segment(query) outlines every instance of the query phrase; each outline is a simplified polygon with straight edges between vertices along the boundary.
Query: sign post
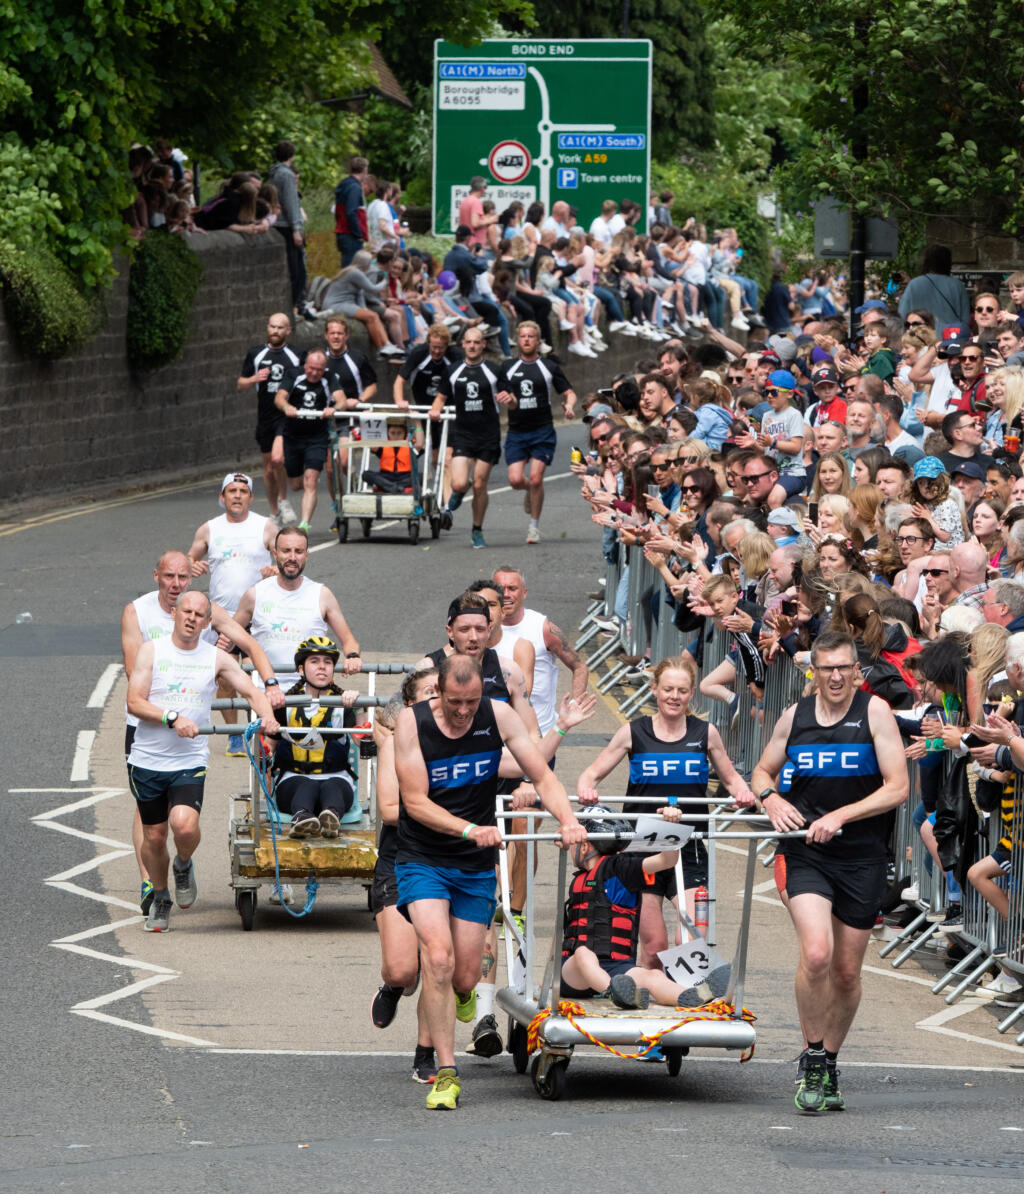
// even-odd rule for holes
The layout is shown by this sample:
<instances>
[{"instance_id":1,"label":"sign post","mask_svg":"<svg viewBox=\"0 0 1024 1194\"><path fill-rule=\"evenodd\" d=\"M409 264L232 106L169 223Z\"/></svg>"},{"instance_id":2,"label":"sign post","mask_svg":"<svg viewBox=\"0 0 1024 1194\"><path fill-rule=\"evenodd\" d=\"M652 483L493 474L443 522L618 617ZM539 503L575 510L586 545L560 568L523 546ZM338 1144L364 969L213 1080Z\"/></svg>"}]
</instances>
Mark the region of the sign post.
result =
<instances>
[{"instance_id":1,"label":"sign post","mask_svg":"<svg viewBox=\"0 0 1024 1194\"><path fill-rule=\"evenodd\" d=\"M473 175L487 178L489 195L499 211L514 201L543 203L545 216L559 199L578 209L577 223L588 228L606 199L635 199L646 216L650 169L651 41L636 39L612 40L489 39L470 49L442 41L435 42L433 217L435 234L454 233L458 209Z\"/></svg>"}]
</instances>

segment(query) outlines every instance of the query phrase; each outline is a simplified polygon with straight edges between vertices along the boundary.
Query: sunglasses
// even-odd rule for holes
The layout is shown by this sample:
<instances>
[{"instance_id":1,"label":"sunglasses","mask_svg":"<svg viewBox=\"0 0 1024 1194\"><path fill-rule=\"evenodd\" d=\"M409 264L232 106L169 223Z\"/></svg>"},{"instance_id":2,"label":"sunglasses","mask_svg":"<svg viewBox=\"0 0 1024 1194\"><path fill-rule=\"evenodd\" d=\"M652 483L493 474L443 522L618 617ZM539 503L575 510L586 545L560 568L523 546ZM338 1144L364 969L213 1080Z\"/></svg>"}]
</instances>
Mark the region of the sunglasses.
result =
<instances>
[{"instance_id":1,"label":"sunglasses","mask_svg":"<svg viewBox=\"0 0 1024 1194\"><path fill-rule=\"evenodd\" d=\"M994 306L976 306L973 310L977 313L994 313L999 309Z\"/></svg>"},{"instance_id":2,"label":"sunglasses","mask_svg":"<svg viewBox=\"0 0 1024 1194\"><path fill-rule=\"evenodd\" d=\"M595 442L602 443L608 441L612 433L604 433L592 438Z\"/></svg>"},{"instance_id":3,"label":"sunglasses","mask_svg":"<svg viewBox=\"0 0 1024 1194\"><path fill-rule=\"evenodd\" d=\"M672 464L667 462L661 463L652 463L651 467L654 472L667 471L672 468Z\"/></svg>"},{"instance_id":4,"label":"sunglasses","mask_svg":"<svg viewBox=\"0 0 1024 1194\"><path fill-rule=\"evenodd\" d=\"M746 380L746 373L741 373L739 374L733 374L727 375L729 383L740 384Z\"/></svg>"},{"instance_id":5,"label":"sunglasses","mask_svg":"<svg viewBox=\"0 0 1024 1194\"><path fill-rule=\"evenodd\" d=\"M949 569L935 568L927 568L922 570L922 575L933 577L937 577L945 575L949 575Z\"/></svg>"},{"instance_id":6,"label":"sunglasses","mask_svg":"<svg viewBox=\"0 0 1024 1194\"><path fill-rule=\"evenodd\" d=\"M904 322L906 327L910 328L922 326L926 326L925 321L921 320L908 320Z\"/></svg>"},{"instance_id":7,"label":"sunglasses","mask_svg":"<svg viewBox=\"0 0 1024 1194\"><path fill-rule=\"evenodd\" d=\"M701 486L683 485L680 488L682 493L687 494L700 494L702 490Z\"/></svg>"},{"instance_id":8,"label":"sunglasses","mask_svg":"<svg viewBox=\"0 0 1024 1194\"><path fill-rule=\"evenodd\" d=\"M768 470L757 474L748 474L738 478L738 481L743 484L752 484L770 475L772 470Z\"/></svg>"},{"instance_id":9,"label":"sunglasses","mask_svg":"<svg viewBox=\"0 0 1024 1194\"><path fill-rule=\"evenodd\" d=\"M678 457L676 463L678 465L695 465L700 463L700 457L690 456Z\"/></svg>"},{"instance_id":10,"label":"sunglasses","mask_svg":"<svg viewBox=\"0 0 1024 1194\"><path fill-rule=\"evenodd\" d=\"M980 354L975 354L960 354L957 359L968 361L978 361L982 359Z\"/></svg>"}]
</instances>

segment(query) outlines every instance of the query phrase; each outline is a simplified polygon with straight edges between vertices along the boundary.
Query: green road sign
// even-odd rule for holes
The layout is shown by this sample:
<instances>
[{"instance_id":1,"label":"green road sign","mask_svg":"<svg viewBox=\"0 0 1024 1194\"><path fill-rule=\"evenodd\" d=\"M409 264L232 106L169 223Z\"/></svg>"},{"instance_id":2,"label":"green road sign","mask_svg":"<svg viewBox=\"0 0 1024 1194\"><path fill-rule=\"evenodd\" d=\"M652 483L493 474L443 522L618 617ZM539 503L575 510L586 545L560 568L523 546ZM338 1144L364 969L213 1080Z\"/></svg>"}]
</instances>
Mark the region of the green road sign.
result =
<instances>
[{"instance_id":1,"label":"green road sign","mask_svg":"<svg viewBox=\"0 0 1024 1194\"><path fill-rule=\"evenodd\" d=\"M559 199L578 209L577 222L587 229L606 199L634 199L647 211L650 152L651 41L647 40L494 40L487 40L470 49L441 41L435 42L433 211L435 232L454 232L460 202L467 194L470 177L483 176L499 213L513 200L543 202L546 216Z\"/></svg>"}]
</instances>

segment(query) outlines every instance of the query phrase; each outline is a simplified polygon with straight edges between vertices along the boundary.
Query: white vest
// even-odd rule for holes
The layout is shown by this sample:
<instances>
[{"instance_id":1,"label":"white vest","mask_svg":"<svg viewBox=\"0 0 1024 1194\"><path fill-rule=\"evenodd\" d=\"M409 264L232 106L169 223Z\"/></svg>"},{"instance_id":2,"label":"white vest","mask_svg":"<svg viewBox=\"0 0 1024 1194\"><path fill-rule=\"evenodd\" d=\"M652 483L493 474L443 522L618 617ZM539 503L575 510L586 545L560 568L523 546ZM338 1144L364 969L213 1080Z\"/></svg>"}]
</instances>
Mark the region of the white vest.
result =
<instances>
[{"instance_id":1,"label":"white vest","mask_svg":"<svg viewBox=\"0 0 1024 1194\"><path fill-rule=\"evenodd\" d=\"M193 650L185 650L176 646L169 635L155 640L151 686L148 699L163 710L176 710L200 726L210 724L211 704L216 686L217 647L201 640ZM205 766L209 756L208 738L204 734L192 739L180 738L174 729L144 721L139 723L128 760L129 764L156 771L176 771Z\"/></svg>"},{"instance_id":2,"label":"white vest","mask_svg":"<svg viewBox=\"0 0 1024 1194\"><path fill-rule=\"evenodd\" d=\"M264 542L267 518L251 513L242 522L231 522L225 514L213 519L208 522L209 540L208 558L210 570L209 592L211 600L219 604L233 615L243 594L262 579L261 569L273 562Z\"/></svg>"},{"instance_id":3,"label":"white vest","mask_svg":"<svg viewBox=\"0 0 1024 1194\"><path fill-rule=\"evenodd\" d=\"M159 593L155 590L136 598L132 603L135 609L143 643L171 636L173 628L173 614L166 613L159 603ZM125 709L126 724L130 726L138 726L140 721Z\"/></svg>"},{"instance_id":4,"label":"white vest","mask_svg":"<svg viewBox=\"0 0 1024 1194\"><path fill-rule=\"evenodd\" d=\"M539 728L542 735L553 727L557 718L558 658L546 648L544 641L544 627L547 621L546 616L536 610L524 609L522 619L515 626L503 624L501 640L497 648L500 654L511 656L514 643L518 638L524 638L534 646L535 658L531 703L537 716Z\"/></svg>"},{"instance_id":5,"label":"white vest","mask_svg":"<svg viewBox=\"0 0 1024 1194\"><path fill-rule=\"evenodd\" d=\"M277 577L271 576L254 585L254 606L250 632L265 652L284 689L299 678L294 666L294 654L298 644L306 638L315 635L331 636L331 631L320 614L321 593L323 586L304 577L298 589L292 591L282 588Z\"/></svg>"}]
</instances>

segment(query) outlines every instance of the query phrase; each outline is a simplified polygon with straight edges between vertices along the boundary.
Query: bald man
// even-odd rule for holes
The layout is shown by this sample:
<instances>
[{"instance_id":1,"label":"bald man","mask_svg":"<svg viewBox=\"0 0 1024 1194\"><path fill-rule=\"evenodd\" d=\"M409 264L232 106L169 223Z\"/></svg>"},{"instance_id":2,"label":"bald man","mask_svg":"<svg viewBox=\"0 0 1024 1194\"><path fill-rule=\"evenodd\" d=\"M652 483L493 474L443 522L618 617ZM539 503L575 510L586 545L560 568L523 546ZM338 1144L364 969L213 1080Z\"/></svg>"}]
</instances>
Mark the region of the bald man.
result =
<instances>
[{"instance_id":1,"label":"bald man","mask_svg":"<svg viewBox=\"0 0 1024 1194\"><path fill-rule=\"evenodd\" d=\"M968 541L956 546L950 554L950 578L952 587L956 594L951 604L981 609L982 599L988 587L988 576L989 560L987 551L978 542Z\"/></svg>"},{"instance_id":2,"label":"bald man","mask_svg":"<svg viewBox=\"0 0 1024 1194\"><path fill-rule=\"evenodd\" d=\"M345 410L343 391L333 393L326 377L327 359L323 351L318 350L308 353L301 371L295 371L283 381L274 398L276 408L284 416L280 447L275 443L275 463L279 452L292 491L302 490L300 528L308 533L317 501L317 486L329 451L329 430L339 402Z\"/></svg>"}]
</instances>

